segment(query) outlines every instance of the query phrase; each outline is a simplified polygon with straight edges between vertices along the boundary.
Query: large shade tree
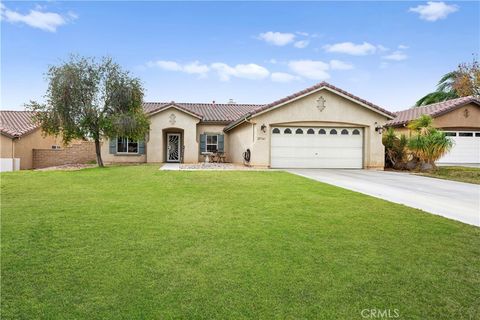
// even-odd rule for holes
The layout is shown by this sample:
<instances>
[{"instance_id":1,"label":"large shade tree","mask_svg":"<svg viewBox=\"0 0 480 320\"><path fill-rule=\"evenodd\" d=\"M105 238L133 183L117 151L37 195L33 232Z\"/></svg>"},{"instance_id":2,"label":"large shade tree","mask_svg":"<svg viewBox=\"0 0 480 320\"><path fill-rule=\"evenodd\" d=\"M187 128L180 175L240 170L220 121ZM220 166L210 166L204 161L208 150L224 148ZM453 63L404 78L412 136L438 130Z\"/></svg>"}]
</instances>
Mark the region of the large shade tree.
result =
<instances>
[{"instance_id":1,"label":"large shade tree","mask_svg":"<svg viewBox=\"0 0 480 320\"><path fill-rule=\"evenodd\" d=\"M113 138L120 135L134 139L143 139L148 131L149 121L143 110L142 105L144 90L139 79L133 77L110 58L97 59L72 56L68 61L56 66L51 66L47 72L48 87L45 97L45 103L31 101L28 106L31 110L36 111L36 120L40 122L43 132L62 137L63 142L67 144L75 139L92 139L95 143L97 163L100 167L104 167L101 155L101 141L102 137Z\"/></svg>"},{"instance_id":2,"label":"large shade tree","mask_svg":"<svg viewBox=\"0 0 480 320\"><path fill-rule=\"evenodd\" d=\"M471 63L461 63L456 70L448 73L443 76L438 83L435 91L428 94L423 97L416 102L416 106L421 106L467 96L471 96L480 97L480 66L478 61L475 57Z\"/></svg>"}]
</instances>

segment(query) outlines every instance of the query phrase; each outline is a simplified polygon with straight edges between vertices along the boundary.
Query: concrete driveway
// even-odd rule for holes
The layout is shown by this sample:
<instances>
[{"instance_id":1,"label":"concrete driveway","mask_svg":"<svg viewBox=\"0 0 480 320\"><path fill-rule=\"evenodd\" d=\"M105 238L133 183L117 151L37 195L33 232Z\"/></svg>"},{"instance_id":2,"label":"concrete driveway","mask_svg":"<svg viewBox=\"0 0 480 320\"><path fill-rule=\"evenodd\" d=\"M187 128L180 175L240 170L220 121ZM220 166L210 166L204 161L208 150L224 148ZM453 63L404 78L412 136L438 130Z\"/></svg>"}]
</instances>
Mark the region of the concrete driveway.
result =
<instances>
[{"instance_id":1,"label":"concrete driveway","mask_svg":"<svg viewBox=\"0 0 480 320\"><path fill-rule=\"evenodd\" d=\"M444 180L414 175L414 174L383 171L359 170L308 169L289 169L288 172L376 197L422 210L448 218L480 227L480 185Z\"/></svg>"}]
</instances>

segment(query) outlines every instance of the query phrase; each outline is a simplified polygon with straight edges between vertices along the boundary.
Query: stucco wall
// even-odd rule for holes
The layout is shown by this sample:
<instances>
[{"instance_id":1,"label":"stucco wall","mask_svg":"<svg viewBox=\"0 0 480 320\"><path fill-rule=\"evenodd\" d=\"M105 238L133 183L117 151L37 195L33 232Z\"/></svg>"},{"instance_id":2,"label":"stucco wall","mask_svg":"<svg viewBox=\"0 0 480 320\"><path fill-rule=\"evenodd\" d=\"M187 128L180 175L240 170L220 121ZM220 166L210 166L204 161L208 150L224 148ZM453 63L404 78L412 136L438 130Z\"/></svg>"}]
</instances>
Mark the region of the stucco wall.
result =
<instances>
[{"instance_id":1,"label":"stucco wall","mask_svg":"<svg viewBox=\"0 0 480 320\"><path fill-rule=\"evenodd\" d=\"M20 158L20 169L30 169L34 166L32 164L33 158L33 149L50 149L54 145L58 145L62 146L61 139L53 136L48 136L44 137L42 134L41 129L38 129L18 139L14 139L14 158ZM1 143L2 145L1 150L3 159L5 153L5 157L11 157L11 139L2 135ZM10 148L10 151L5 150Z\"/></svg>"},{"instance_id":2,"label":"stucco wall","mask_svg":"<svg viewBox=\"0 0 480 320\"><path fill-rule=\"evenodd\" d=\"M433 123L435 127L439 128L476 129L480 129L480 106L472 104L467 105L459 108L441 116L434 118Z\"/></svg>"},{"instance_id":3,"label":"stucco wall","mask_svg":"<svg viewBox=\"0 0 480 320\"><path fill-rule=\"evenodd\" d=\"M235 155L231 158L236 162L242 162L241 155L247 146L252 150L251 165L268 166L270 162L270 143L271 127L277 125L300 125L323 126L355 126L364 128L364 167L383 169L384 163L384 147L381 141L381 135L374 130L376 125L384 125L388 119L384 116L325 89L311 94L271 111L252 118L253 126L253 135L251 124L245 124L230 131L229 136L230 148ZM317 100L320 96L324 96L326 108L321 112L317 107ZM268 126L265 134L261 130L261 124Z\"/></svg>"},{"instance_id":4,"label":"stucco wall","mask_svg":"<svg viewBox=\"0 0 480 320\"><path fill-rule=\"evenodd\" d=\"M197 143L199 143L200 139L200 135L204 133L221 134L225 135L224 136L224 153L225 151L227 157L227 161L230 161L229 145L227 136L228 135L223 132L224 127L225 128L226 124L219 125L217 124L205 124L199 123L197 126ZM200 150L198 145L197 155L198 153L198 161L204 161L204 157L200 154Z\"/></svg>"},{"instance_id":5,"label":"stucco wall","mask_svg":"<svg viewBox=\"0 0 480 320\"><path fill-rule=\"evenodd\" d=\"M198 155L197 124L200 120L197 118L174 108L169 108L159 113L154 115L150 118L151 122L150 129L149 138L146 144L147 162L165 162L165 157L164 138L166 129L172 132L177 128L180 133L183 129L182 141L184 148L183 158L185 163L194 163L198 162Z\"/></svg>"},{"instance_id":6,"label":"stucco wall","mask_svg":"<svg viewBox=\"0 0 480 320\"><path fill-rule=\"evenodd\" d=\"M2 135L0 135L1 139L0 140L0 158L11 158L12 156L12 143L13 143L12 139L6 136Z\"/></svg>"}]
</instances>

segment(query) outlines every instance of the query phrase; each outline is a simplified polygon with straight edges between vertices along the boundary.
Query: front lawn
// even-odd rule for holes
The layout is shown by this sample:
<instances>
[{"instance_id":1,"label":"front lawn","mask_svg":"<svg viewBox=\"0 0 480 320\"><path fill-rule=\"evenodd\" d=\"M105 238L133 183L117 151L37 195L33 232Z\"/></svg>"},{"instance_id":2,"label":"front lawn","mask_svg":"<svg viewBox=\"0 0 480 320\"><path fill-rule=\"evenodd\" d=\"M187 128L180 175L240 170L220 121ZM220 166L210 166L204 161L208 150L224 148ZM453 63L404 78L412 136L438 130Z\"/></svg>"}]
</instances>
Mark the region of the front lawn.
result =
<instances>
[{"instance_id":1,"label":"front lawn","mask_svg":"<svg viewBox=\"0 0 480 320\"><path fill-rule=\"evenodd\" d=\"M469 183L480 184L480 168L467 167L453 166L440 166L436 171L429 173L421 173L424 175L432 177Z\"/></svg>"},{"instance_id":2,"label":"front lawn","mask_svg":"<svg viewBox=\"0 0 480 320\"><path fill-rule=\"evenodd\" d=\"M157 166L128 166L65 172L20 172L3 174L1 184L1 319L8 319L199 319L297 319L362 319L362 309L397 311L402 319L479 319L480 293L480 229L417 210L282 172L185 172L159 171Z\"/></svg>"}]
</instances>

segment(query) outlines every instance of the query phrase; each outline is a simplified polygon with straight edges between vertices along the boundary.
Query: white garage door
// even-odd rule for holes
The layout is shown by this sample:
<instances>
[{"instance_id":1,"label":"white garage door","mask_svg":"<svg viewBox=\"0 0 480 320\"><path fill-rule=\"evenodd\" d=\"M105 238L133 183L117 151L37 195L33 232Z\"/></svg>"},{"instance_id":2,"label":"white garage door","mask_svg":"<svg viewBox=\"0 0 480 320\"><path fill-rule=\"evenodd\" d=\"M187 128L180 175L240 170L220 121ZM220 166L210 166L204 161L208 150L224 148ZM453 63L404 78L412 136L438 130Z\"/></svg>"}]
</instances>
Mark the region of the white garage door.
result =
<instances>
[{"instance_id":1,"label":"white garage door","mask_svg":"<svg viewBox=\"0 0 480 320\"><path fill-rule=\"evenodd\" d=\"M362 168L363 150L363 128L347 128L337 127L333 128L321 127L274 127L271 132L271 167L276 168Z\"/></svg>"},{"instance_id":2,"label":"white garage door","mask_svg":"<svg viewBox=\"0 0 480 320\"><path fill-rule=\"evenodd\" d=\"M454 145L450 152L437 161L437 163L480 163L480 131L445 131L446 135L453 140Z\"/></svg>"}]
</instances>

